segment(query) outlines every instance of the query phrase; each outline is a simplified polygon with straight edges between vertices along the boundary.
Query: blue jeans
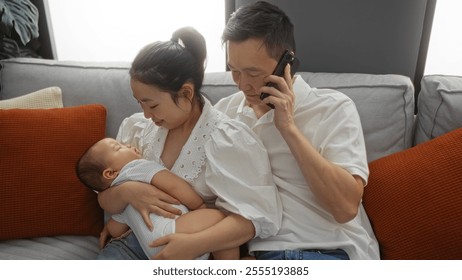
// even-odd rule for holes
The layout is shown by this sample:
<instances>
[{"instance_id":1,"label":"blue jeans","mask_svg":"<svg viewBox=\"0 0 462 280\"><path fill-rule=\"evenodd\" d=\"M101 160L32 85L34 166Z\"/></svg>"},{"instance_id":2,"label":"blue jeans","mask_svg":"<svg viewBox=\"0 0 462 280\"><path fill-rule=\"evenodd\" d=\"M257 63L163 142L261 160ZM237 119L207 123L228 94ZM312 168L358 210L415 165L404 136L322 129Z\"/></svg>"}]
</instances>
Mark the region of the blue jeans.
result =
<instances>
[{"instance_id":1,"label":"blue jeans","mask_svg":"<svg viewBox=\"0 0 462 280\"><path fill-rule=\"evenodd\" d=\"M99 253L96 260L148 260L148 257L146 256L133 232L132 232L126 236L119 238L111 240Z\"/></svg>"},{"instance_id":2,"label":"blue jeans","mask_svg":"<svg viewBox=\"0 0 462 280\"><path fill-rule=\"evenodd\" d=\"M340 249L330 250L320 250L314 249L312 250L294 250L272 251L258 251L254 252L256 259L261 260L349 260L349 256L345 251Z\"/></svg>"}]
</instances>

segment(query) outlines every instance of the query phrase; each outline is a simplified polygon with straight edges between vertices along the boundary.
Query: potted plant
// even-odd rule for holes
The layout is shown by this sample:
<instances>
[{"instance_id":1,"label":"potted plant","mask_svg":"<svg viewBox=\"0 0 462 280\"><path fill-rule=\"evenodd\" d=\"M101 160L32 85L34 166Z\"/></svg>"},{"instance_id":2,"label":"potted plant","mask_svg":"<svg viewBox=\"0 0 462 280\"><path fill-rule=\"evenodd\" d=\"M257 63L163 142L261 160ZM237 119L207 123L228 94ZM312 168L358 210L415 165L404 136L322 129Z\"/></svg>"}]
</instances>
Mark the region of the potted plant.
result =
<instances>
[{"instance_id":1,"label":"potted plant","mask_svg":"<svg viewBox=\"0 0 462 280\"><path fill-rule=\"evenodd\" d=\"M15 57L38 57L36 50L38 46L39 29L38 27L39 13L37 7L29 0L0 0L0 59Z\"/></svg>"}]
</instances>

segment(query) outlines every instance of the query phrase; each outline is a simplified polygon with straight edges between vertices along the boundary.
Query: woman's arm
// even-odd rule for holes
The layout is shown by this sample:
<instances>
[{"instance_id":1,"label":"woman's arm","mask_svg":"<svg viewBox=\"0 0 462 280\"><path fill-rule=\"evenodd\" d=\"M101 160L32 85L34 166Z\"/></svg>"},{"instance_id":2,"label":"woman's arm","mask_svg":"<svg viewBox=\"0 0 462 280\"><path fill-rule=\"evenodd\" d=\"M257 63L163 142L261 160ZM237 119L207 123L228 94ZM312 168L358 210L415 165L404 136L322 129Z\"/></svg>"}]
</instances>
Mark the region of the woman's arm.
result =
<instances>
[{"instance_id":1,"label":"woman's arm","mask_svg":"<svg viewBox=\"0 0 462 280\"><path fill-rule=\"evenodd\" d=\"M165 169L155 174L152 179L151 184L155 186L160 190L170 195L179 200L182 204L186 205L190 209L196 209L200 208L203 204L203 200L193 189L189 183L179 177L175 174Z\"/></svg>"},{"instance_id":2,"label":"woman's arm","mask_svg":"<svg viewBox=\"0 0 462 280\"><path fill-rule=\"evenodd\" d=\"M257 236L263 238L276 234L281 226L282 214L282 206L277 189L274 183L268 156L264 147L245 124L235 121L231 121L211 135L210 139L204 147L207 159L205 175L206 184L217 197L215 205L220 209L230 213L227 217L211 227L197 233L187 234L178 233L167 236L153 242L152 246L167 245L158 255L152 257L158 259L193 259L206 252L228 249L239 246Z\"/></svg>"},{"instance_id":3,"label":"woman's arm","mask_svg":"<svg viewBox=\"0 0 462 280\"><path fill-rule=\"evenodd\" d=\"M129 181L116 186L118 187L109 188L98 194L98 200L101 207L106 211L112 214L117 214L122 212L128 204L130 204L139 211L147 226L152 230L152 223L149 214L152 213L169 218L173 218L177 215L181 214L180 210L172 206L171 204L179 204L178 200L149 184L135 181Z\"/></svg>"},{"instance_id":4,"label":"woman's arm","mask_svg":"<svg viewBox=\"0 0 462 280\"><path fill-rule=\"evenodd\" d=\"M167 245L161 252L150 258L157 259L193 259L208 252L227 249L240 246L252 238L255 234L254 224L248 220L239 215L231 214L215 225L197 233L188 234L178 233L165 236L154 241L150 246L155 247L163 245Z\"/></svg>"},{"instance_id":5,"label":"woman's arm","mask_svg":"<svg viewBox=\"0 0 462 280\"><path fill-rule=\"evenodd\" d=\"M206 183L212 192L217 196L215 204L218 209L222 209L229 213L233 213L239 215L253 223L256 237L264 238L275 235L279 231L282 221L282 205L277 188L273 180L273 175L267 151L261 142L245 124L235 120L229 120L213 133L204 148L207 156L207 167L205 175Z\"/></svg>"}]
</instances>

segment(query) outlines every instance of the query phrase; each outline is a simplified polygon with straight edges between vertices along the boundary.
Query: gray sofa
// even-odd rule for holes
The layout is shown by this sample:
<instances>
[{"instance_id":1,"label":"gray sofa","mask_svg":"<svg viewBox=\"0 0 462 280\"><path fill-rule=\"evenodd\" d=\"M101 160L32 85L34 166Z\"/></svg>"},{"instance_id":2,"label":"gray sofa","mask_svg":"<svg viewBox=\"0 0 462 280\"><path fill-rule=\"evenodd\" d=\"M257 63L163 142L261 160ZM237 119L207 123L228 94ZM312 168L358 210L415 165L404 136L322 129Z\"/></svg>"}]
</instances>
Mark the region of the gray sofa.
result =
<instances>
[{"instance_id":1,"label":"gray sofa","mask_svg":"<svg viewBox=\"0 0 462 280\"><path fill-rule=\"evenodd\" d=\"M386 75L331 73L304 73L297 73L313 87L336 89L348 95L355 103L360 115L365 137L368 159L370 163L400 152L456 129L462 127L462 77L440 76L436 75L423 77L418 106L418 114L414 115L414 88L409 78L397 75ZM130 90L128 73L129 63L115 63L109 62L91 63L19 58L0 61L0 102L27 94L48 87L59 87L62 92L62 100L65 107L77 106L85 104L102 104L106 109L106 135L114 137L122 120L126 117L141 110L133 98ZM98 251L97 236L67 235L65 236L40 236L0 241L0 259L93 259ZM221 98L237 91L230 74L226 72L206 74L203 91L213 104ZM381 224L371 216L373 226Z\"/></svg>"}]
</instances>

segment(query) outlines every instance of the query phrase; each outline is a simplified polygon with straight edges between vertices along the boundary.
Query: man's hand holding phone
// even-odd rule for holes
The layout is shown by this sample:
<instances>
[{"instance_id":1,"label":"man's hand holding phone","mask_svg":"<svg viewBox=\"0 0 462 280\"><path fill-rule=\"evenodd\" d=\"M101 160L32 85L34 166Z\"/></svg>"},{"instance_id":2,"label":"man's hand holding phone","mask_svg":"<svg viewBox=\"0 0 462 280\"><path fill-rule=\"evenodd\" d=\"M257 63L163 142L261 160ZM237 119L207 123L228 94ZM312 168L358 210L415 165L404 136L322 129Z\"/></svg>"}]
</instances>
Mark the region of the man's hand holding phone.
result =
<instances>
[{"instance_id":1,"label":"man's hand holding phone","mask_svg":"<svg viewBox=\"0 0 462 280\"><path fill-rule=\"evenodd\" d=\"M285 70L288 64L289 66L290 64L290 79L287 83L291 82L292 79L299 65L299 60L295 57L294 52L287 50L286 50L280 58L272 74L272 75L282 77L284 77ZM277 82L271 82L273 81L266 83L266 87L273 87L280 90L280 89ZM263 100L270 96L270 91L266 92L262 92L260 95L260 99ZM270 103L267 103L268 106L273 109L275 108L274 104Z\"/></svg>"}]
</instances>

